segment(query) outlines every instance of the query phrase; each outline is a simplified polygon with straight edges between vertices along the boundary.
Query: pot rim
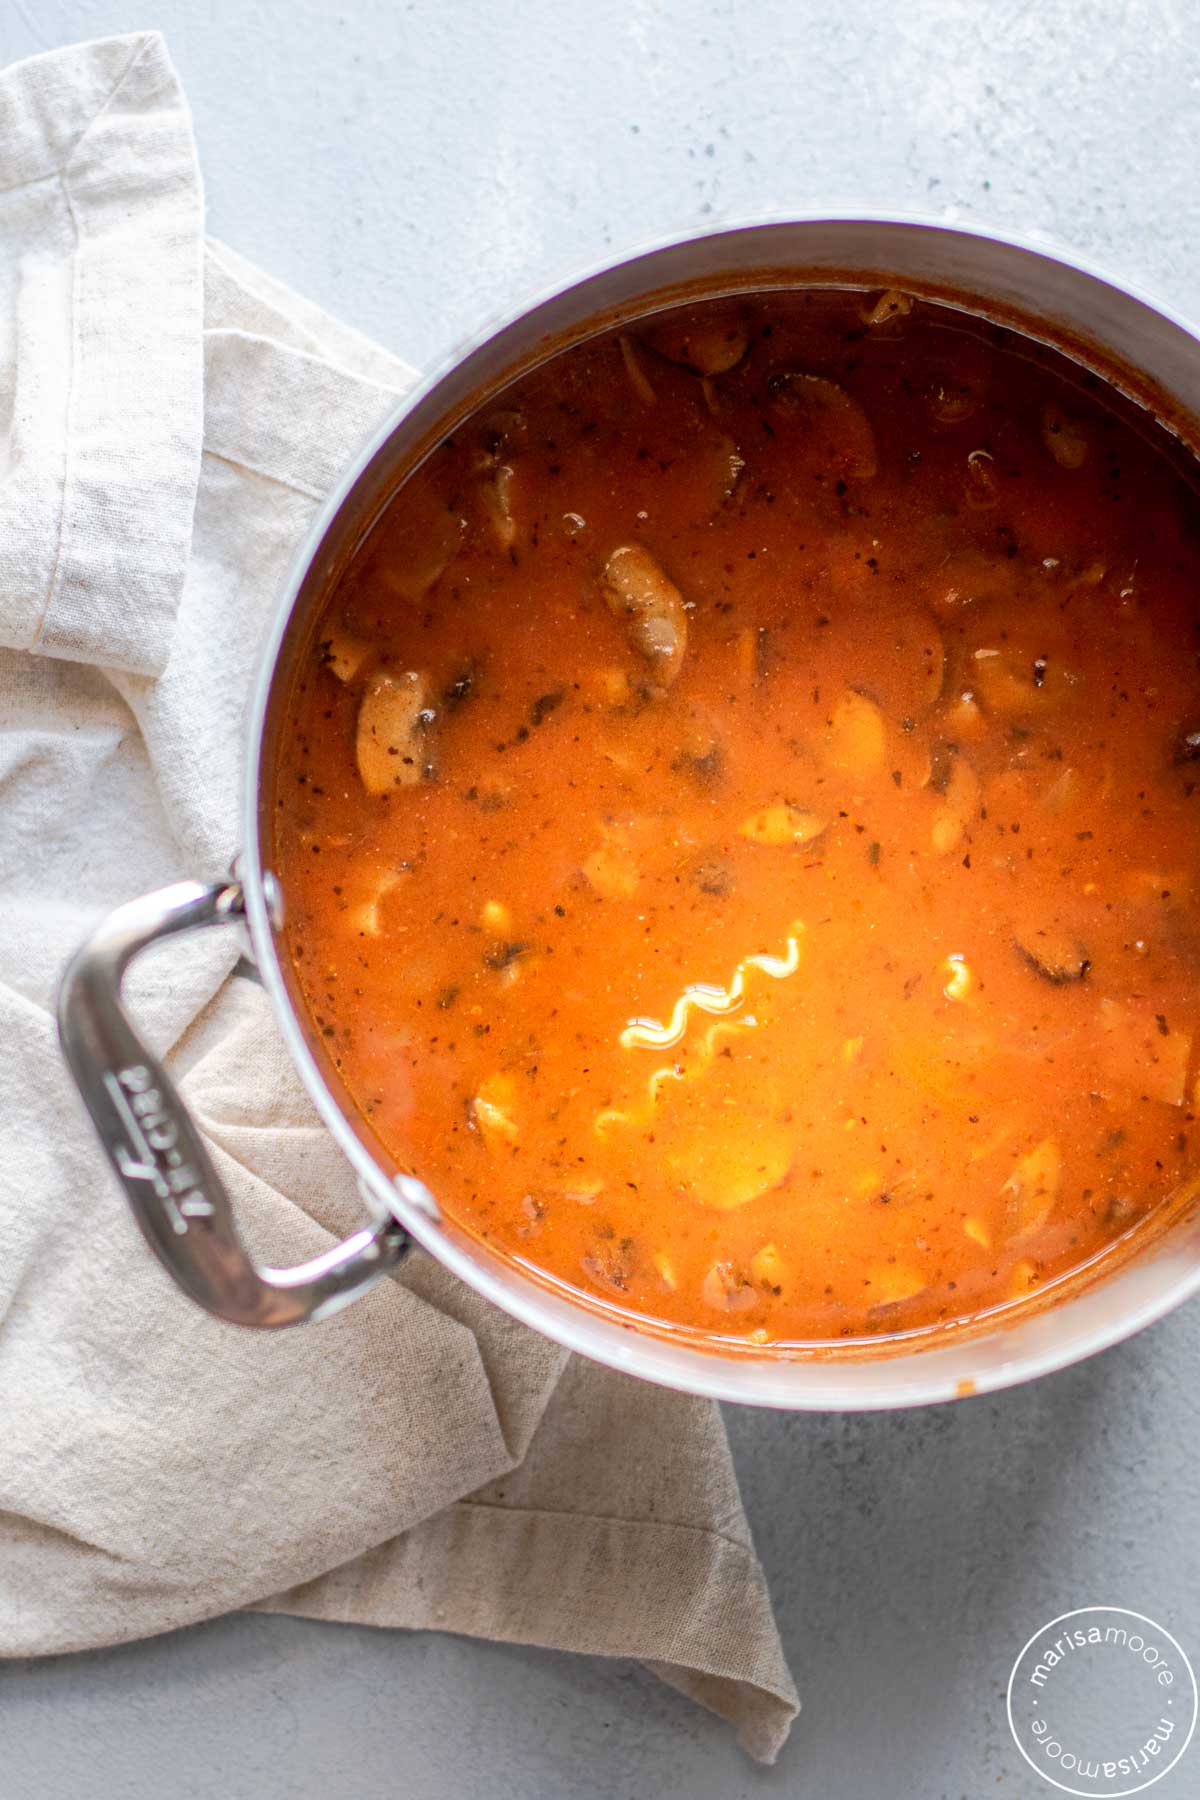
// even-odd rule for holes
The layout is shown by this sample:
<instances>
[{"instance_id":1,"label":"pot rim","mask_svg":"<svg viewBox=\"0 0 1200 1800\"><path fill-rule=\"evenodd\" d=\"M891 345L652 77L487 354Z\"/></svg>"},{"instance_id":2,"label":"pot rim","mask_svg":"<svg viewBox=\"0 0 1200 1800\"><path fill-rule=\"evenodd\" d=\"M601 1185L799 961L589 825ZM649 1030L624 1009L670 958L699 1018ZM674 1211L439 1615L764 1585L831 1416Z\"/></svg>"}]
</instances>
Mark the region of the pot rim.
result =
<instances>
[{"instance_id":1,"label":"pot rim","mask_svg":"<svg viewBox=\"0 0 1200 1800\"><path fill-rule=\"evenodd\" d=\"M993 1392L1061 1369L1116 1344L1160 1319L1200 1290L1200 1220L1191 1234L1176 1226L1148 1256L1135 1256L1111 1275L1025 1318L966 1331L862 1356L724 1353L635 1327L563 1296L462 1236L444 1230L437 1202L424 1183L407 1176L388 1177L359 1137L310 1051L285 984L273 922L275 877L263 865L259 815L265 725L281 648L308 570L353 488L404 420L472 354L544 306L618 269L696 244L761 230L853 226L899 227L991 244L1062 267L1136 303L1193 341L1200 362L1200 327L1141 288L1039 232L1017 233L917 212L826 206L804 211L773 211L654 238L554 282L518 306L503 309L458 343L399 398L327 495L293 557L261 649L250 700L242 779L241 851L238 861L253 956L288 1051L315 1108L372 1201L385 1207L442 1264L493 1304L571 1351L667 1387L713 1399L791 1410L876 1410L946 1401L970 1393ZM1095 1298L1124 1285L1125 1304L1095 1309ZM1173 1240L1191 1236L1190 1254Z\"/></svg>"}]
</instances>

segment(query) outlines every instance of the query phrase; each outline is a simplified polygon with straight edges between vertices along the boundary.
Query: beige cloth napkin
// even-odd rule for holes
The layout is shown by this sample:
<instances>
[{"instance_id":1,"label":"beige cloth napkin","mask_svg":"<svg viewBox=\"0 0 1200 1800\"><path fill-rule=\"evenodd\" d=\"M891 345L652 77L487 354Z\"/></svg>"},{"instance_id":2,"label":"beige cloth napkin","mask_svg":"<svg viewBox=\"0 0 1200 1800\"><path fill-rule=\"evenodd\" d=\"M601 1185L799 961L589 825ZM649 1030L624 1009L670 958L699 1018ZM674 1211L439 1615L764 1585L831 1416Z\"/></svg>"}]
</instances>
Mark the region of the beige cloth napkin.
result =
<instances>
[{"instance_id":1,"label":"beige cloth napkin","mask_svg":"<svg viewBox=\"0 0 1200 1800\"><path fill-rule=\"evenodd\" d=\"M292 551L347 458L411 378L408 369L202 237L202 202L188 112L160 37L149 33L39 56L0 75L0 1026L6 1087L0 1157L0 1652L19 1657L113 1643L248 1606L378 1625L435 1628L639 1660L733 1722L754 1757L774 1758L797 1707L716 1409L572 1358L483 1303L424 1256L331 1322L273 1336L217 1324L178 1294L143 1247L62 1071L51 1014L57 975L100 911L173 877L221 872L234 850L242 716L257 645ZM235 948L218 934L143 960L131 982L137 1013L172 1059L256 1249L284 1261L309 1256L361 1219L355 1185L303 1096L257 985L232 973Z\"/></svg>"}]
</instances>

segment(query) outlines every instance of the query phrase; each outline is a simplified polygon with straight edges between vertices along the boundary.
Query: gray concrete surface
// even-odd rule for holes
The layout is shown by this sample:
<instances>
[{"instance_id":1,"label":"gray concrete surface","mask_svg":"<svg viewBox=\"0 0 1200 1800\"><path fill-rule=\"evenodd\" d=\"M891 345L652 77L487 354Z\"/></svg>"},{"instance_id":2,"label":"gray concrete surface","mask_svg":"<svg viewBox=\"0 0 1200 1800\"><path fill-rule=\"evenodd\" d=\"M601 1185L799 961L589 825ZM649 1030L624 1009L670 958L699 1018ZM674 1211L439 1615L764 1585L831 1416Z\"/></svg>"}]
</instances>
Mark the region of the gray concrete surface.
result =
<instances>
[{"instance_id":1,"label":"gray concrete surface","mask_svg":"<svg viewBox=\"0 0 1200 1800\"><path fill-rule=\"evenodd\" d=\"M356 6L297 0L8 0L0 14L0 59L151 23L164 28L193 103L214 232L418 364L437 356L486 315L576 265L659 232L776 207L842 201L933 210L985 222L1043 228L1137 278L1185 311L1199 312L1200 15L1183 0L993 0L594 1L372 0ZM247 1616L113 1652L0 1669L0 1796L121 1800L344 1800L687 1796L691 1800L785 1793L834 1800L956 1800L1052 1794L1021 1764L1004 1725L1003 1691L1011 1661L1035 1627L1069 1607L1114 1603L1154 1616L1200 1655L1200 1555L1196 1527L1200 1390L1200 1306L1101 1358L1024 1391L935 1411L856 1419L729 1413L738 1471L806 1708L780 1763L767 1773L748 1766L724 1729L636 1669L524 1650ZM1168 1800L1200 1792L1200 1747L1152 1791Z\"/></svg>"}]
</instances>

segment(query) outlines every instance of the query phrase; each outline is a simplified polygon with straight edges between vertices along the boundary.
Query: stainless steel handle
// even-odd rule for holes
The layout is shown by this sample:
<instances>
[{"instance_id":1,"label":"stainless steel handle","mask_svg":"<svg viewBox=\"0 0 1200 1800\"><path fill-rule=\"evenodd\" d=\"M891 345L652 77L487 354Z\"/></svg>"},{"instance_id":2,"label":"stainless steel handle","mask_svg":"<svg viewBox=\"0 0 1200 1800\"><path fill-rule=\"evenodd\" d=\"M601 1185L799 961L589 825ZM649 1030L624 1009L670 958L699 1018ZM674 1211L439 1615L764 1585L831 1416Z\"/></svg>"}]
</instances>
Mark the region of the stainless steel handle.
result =
<instances>
[{"instance_id":1,"label":"stainless steel handle","mask_svg":"<svg viewBox=\"0 0 1200 1800\"><path fill-rule=\"evenodd\" d=\"M121 1004L121 983L129 963L140 951L163 938L209 925L236 922L244 915L239 884L180 882L119 907L105 919L67 967L59 992L58 1023L63 1052L109 1159L122 1184L144 1236L168 1272L194 1300L220 1319L252 1327L281 1327L324 1317L361 1295L404 1257L411 1240L389 1214L323 1255L292 1269L256 1268L239 1241L229 1200L202 1139L165 1069L139 1038Z\"/></svg>"}]
</instances>

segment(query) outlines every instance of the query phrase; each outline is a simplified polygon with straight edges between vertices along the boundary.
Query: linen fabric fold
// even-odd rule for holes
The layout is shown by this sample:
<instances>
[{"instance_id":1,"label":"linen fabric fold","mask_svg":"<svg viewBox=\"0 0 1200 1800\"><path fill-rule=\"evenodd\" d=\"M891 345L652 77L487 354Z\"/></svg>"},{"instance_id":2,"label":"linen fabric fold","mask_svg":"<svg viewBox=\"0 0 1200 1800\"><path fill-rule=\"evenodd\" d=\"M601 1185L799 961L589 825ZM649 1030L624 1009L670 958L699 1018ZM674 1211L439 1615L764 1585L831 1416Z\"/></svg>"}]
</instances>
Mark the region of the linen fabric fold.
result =
<instances>
[{"instance_id":1,"label":"linen fabric fold","mask_svg":"<svg viewBox=\"0 0 1200 1800\"><path fill-rule=\"evenodd\" d=\"M257 650L291 558L341 469L414 377L406 366L203 236L203 206L189 113L161 38L150 32L40 56L0 74L0 1017L9 1089L0 1158L0 1654L23 1657L117 1643L246 1606L383 1626L435 1628L641 1661L733 1722L751 1755L772 1761L798 1708L716 1408L577 1360L490 1307L423 1255L328 1323L280 1334L243 1331L209 1319L172 1286L144 1248L71 1089L56 1044L52 1002L63 963L103 910L174 878L219 874L235 852L242 723ZM311 1256L362 1222L355 1183L301 1090L260 987L236 971L237 946L218 933L143 958L126 984L133 1011L182 1084L256 1254L285 1263Z\"/></svg>"}]
</instances>

